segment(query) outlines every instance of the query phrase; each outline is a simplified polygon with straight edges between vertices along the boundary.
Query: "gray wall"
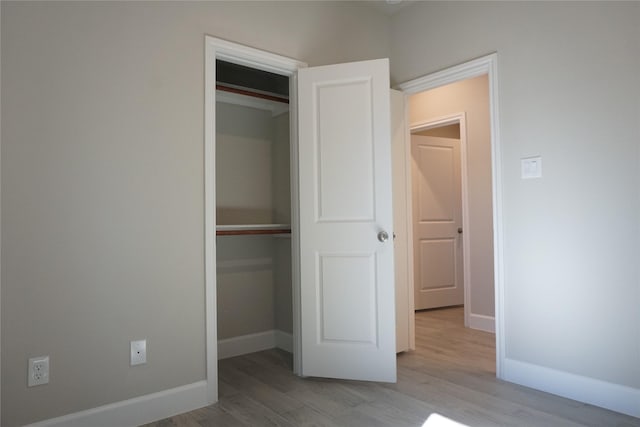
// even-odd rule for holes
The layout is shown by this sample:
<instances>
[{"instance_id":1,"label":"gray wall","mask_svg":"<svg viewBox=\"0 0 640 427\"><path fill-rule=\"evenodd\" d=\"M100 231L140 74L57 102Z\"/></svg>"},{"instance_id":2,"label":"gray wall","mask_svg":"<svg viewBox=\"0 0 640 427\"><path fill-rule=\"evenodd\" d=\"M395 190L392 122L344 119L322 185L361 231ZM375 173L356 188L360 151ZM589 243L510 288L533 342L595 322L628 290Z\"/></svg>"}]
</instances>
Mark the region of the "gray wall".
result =
<instances>
[{"instance_id":1,"label":"gray wall","mask_svg":"<svg viewBox=\"0 0 640 427\"><path fill-rule=\"evenodd\" d=\"M218 224L266 224L274 222L274 181L273 177L274 169L271 160L274 156L274 122L270 111L218 102L216 106L216 219Z\"/></svg>"},{"instance_id":2,"label":"gray wall","mask_svg":"<svg viewBox=\"0 0 640 427\"><path fill-rule=\"evenodd\" d=\"M204 37L205 33L299 59L312 65L388 56L388 18L362 5L315 2L89 3L14 3L2 1L2 162L1 166L2 220L2 425L8 427L70 413L198 381L205 378L203 165ZM26 358L45 354L51 355L51 381L48 386L26 389ZM128 341L145 337L148 341L148 365L129 368Z\"/></svg>"},{"instance_id":3,"label":"gray wall","mask_svg":"<svg viewBox=\"0 0 640 427\"><path fill-rule=\"evenodd\" d=\"M255 333L273 330L275 325L275 290L274 277L277 261L274 245L273 237L267 236L217 236L217 306L218 336L219 340Z\"/></svg>"},{"instance_id":4,"label":"gray wall","mask_svg":"<svg viewBox=\"0 0 640 427\"><path fill-rule=\"evenodd\" d=\"M640 389L640 191L640 43L640 4L636 2L440 3L427 2L403 9L391 19L391 64L394 81L401 82L496 51L499 69L501 154L504 200L504 229L506 358ZM543 159L543 178L536 180L520 180L520 158L540 154Z\"/></svg>"},{"instance_id":5,"label":"gray wall","mask_svg":"<svg viewBox=\"0 0 640 427\"><path fill-rule=\"evenodd\" d=\"M415 94L409 98L409 117L410 125L424 122L463 112L466 112L467 154L467 204L469 216L469 230L464 231L469 234L469 266L470 274L465 279L469 284L469 312L473 315L479 315L493 317L495 313L494 297L493 224L491 166L491 141L489 109L489 96L488 79L485 75Z\"/></svg>"},{"instance_id":6,"label":"gray wall","mask_svg":"<svg viewBox=\"0 0 640 427\"><path fill-rule=\"evenodd\" d=\"M130 3L11 3L1 2L2 107L1 195L2 213L2 426L13 426L68 413L204 379L203 81L204 33L300 59L314 65L391 56L392 79L399 83L497 50L499 54L502 153L504 188L507 354L509 358L640 388L640 259L639 93L640 89L639 3L415 3L389 19L361 5L328 2ZM51 355L51 384L26 390L26 358L43 354ZM149 339L149 364L134 369L128 367L128 340L142 337ZM536 181L519 180L519 158L542 154L545 177ZM99 362L103 368L90 377L85 372Z\"/></svg>"},{"instance_id":7,"label":"gray wall","mask_svg":"<svg viewBox=\"0 0 640 427\"><path fill-rule=\"evenodd\" d=\"M276 116L274 125L274 154L272 160L274 174L273 178L274 188L273 198L274 214L274 222L286 224L291 223L290 153L290 115L287 113ZM291 273L292 253L292 242L290 236L279 236L272 239L275 253L274 286L274 303L275 329L291 334L293 330L292 281Z\"/></svg>"}]
</instances>

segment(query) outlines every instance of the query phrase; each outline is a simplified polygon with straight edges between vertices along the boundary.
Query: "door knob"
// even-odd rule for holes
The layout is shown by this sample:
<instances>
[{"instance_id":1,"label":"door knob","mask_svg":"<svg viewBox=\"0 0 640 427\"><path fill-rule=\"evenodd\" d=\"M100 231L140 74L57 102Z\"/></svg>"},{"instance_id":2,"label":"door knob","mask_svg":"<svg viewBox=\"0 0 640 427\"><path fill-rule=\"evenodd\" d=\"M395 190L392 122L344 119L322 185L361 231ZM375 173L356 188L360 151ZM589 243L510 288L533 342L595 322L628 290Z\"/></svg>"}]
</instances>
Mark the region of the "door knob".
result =
<instances>
[{"instance_id":1,"label":"door knob","mask_svg":"<svg viewBox=\"0 0 640 427\"><path fill-rule=\"evenodd\" d=\"M387 232L385 231L380 231L377 236L379 241L384 243L385 242L389 239L389 236Z\"/></svg>"},{"instance_id":2,"label":"door knob","mask_svg":"<svg viewBox=\"0 0 640 427\"><path fill-rule=\"evenodd\" d=\"M463 230L460 226L457 230L458 234L462 234Z\"/></svg>"}]
</instances>

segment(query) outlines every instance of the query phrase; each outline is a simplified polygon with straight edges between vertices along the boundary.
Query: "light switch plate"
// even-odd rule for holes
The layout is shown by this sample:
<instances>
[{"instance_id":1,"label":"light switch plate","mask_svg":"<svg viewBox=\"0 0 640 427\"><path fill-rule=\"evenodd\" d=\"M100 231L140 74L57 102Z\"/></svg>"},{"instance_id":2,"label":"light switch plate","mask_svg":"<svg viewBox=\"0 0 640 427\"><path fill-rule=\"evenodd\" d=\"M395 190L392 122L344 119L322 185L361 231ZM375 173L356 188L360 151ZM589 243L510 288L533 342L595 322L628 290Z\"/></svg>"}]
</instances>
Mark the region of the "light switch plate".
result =
<instances>
[{"instance_id":1,"label":"light switch plate","mask_svg":"<svg viewBox=\"0 0 640 427\"><path fill-rule=\"evenodd\" d=\"M523 179L542 178L542 160L540 156L534 156L536 157L521 158L521 178Z\"/></svg>"}]
</instances>

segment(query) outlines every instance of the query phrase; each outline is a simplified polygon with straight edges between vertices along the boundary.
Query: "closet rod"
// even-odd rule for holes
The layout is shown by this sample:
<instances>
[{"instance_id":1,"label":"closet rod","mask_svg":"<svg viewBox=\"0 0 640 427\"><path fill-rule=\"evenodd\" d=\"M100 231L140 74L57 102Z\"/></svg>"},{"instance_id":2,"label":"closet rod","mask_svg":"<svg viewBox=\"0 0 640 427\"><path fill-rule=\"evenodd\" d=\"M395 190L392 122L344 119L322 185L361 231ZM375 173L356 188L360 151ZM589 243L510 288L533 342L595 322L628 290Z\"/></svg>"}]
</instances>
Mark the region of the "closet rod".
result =
<instances>
[{"instance_id":1,"label":"closet rod","mask_svg":"<svg viewBox=\"0 0 640 427\"><path fill-rule=\"evenodd\" d=\"M226 86L217 84L215 89L219 90L239 94L259 98L273 101L283 103L289 104L289 100L286 98L255 92L248 90L231 87Z\"/></svg>"}]
</instances>

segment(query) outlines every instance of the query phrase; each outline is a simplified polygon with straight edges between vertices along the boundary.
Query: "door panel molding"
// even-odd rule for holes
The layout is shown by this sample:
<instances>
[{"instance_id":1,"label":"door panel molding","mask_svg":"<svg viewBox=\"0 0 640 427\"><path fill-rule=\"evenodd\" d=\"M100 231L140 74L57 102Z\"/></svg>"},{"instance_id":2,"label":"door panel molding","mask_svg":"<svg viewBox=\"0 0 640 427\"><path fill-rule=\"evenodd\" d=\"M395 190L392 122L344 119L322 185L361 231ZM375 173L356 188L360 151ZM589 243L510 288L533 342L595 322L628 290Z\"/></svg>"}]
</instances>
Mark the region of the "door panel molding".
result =
<instances>
[{"instance_id":1,"label":"door panel molding","mask_svg":"<svg viewBox=\"0 0 640 427\"><path fill-rule=\"evenodd\" d=\"M369 222L375 220L376 198L374 172L374 161L375 157L373 141L374 124L371 117L372 101L371 96L372 84L371 77L355 79L336 80L313 85L311 96L314 110L319 115L314 122L313 140L317 161L318 179L315 183L316 203L316 222ZM334 170L342 170L355 162L366 171L351 176L349 180L341 180ZM348 105L341 105L352 113L346 117L338 110L329 106L338 101L344 104L347 97ZM351 128L363 129L363 132L349 132Z\"/></svg>"},{"instance_id":2,"label":"door panel molding","mask_svg":"<svg viewBox=\"0 0 640 427\"><path fill-rule=\"evenodd\" d=\"M355 346L367 345L375 347L378 345L378 335L376 289L376 261L374 252L365 253L353 252L328 252L316 254L316 266L319 276L317 283L317 291L319 295L318 313L320 317L318 324L317 337L317 343L334 345ZM368 314L357 318L342 319L333 315L333 309L336 305L343 306L341 312L355 310ZM344 268L349 269L347 275L344 274ZM332 273L343 271L338 275Z\"/></svg>"}]
</instances>

